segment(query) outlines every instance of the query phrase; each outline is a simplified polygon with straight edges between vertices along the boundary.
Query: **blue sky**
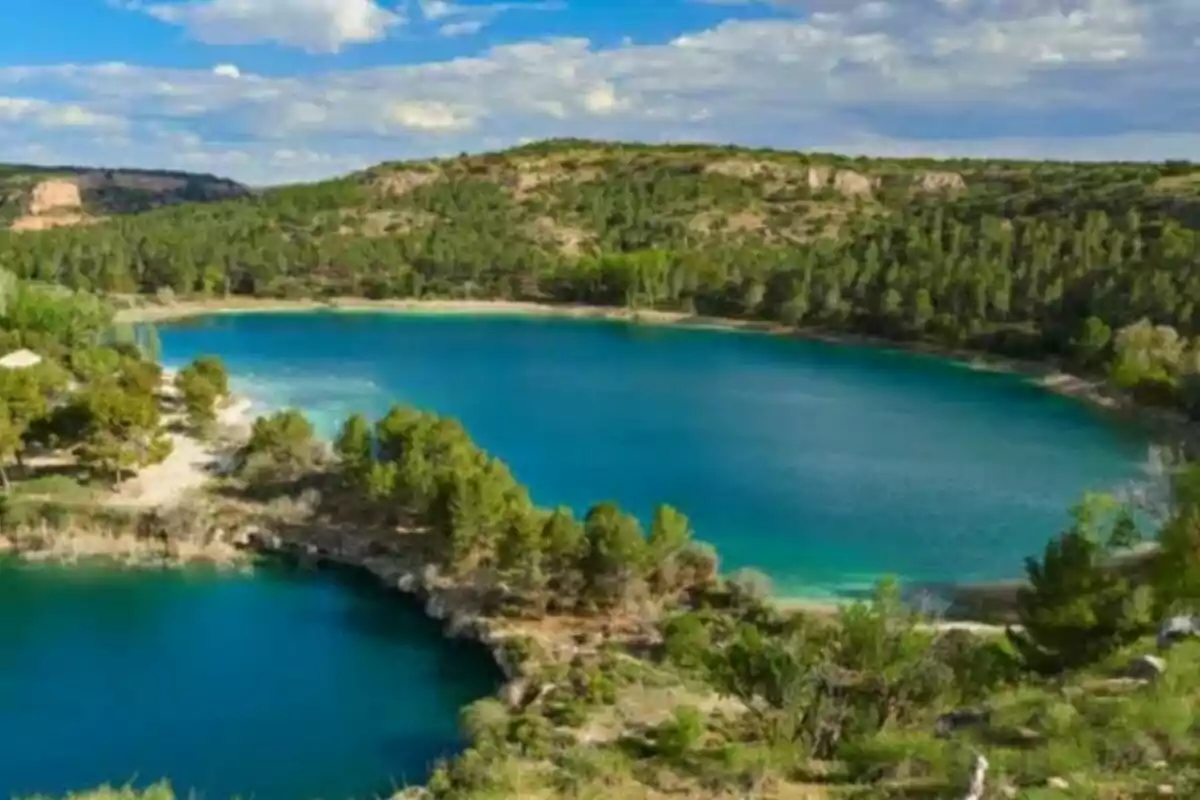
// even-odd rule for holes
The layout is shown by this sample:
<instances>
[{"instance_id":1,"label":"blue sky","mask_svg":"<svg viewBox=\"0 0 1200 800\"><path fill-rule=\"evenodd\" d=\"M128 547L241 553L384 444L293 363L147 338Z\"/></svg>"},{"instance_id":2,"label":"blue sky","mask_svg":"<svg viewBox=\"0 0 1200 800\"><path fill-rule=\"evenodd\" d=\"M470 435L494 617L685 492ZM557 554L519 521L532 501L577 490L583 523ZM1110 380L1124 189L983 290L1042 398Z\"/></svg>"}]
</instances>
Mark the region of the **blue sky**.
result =
<instances>
[{"instance_id":1,"label":"blue sky","mask_svg":"<svg viewBox=\"0 0 1200 800\"><path fill-rule=\"evenodd\" d=\"M512 0L508 2L394 0L7 0L0 29L0 161L178 168L216 172L260 184L318 178L385 160L491 149L551 136L715 141L876 154L985 155L1144 159L1200 158L1200 0Z\"/></svg>"}]
</instances>

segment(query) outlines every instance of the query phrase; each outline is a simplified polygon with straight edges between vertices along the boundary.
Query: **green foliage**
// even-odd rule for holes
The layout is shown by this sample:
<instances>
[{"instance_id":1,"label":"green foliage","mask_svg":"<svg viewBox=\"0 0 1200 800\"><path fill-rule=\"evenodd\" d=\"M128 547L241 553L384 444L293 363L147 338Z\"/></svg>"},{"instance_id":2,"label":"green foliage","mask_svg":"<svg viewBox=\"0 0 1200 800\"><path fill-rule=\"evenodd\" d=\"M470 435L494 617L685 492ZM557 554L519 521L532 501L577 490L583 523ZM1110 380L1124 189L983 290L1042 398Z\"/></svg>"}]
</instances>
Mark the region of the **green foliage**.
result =
<instances>
[{"instance_id":1,"label":"green foliage","mask_svg":"<svg viewBox=\"0 0 1200 800\"><path fill-rule=\"evenodd\" d=\"M75 407L72 415L81 420L82 440L77 450L80 463L97 475L115 481L120 480L126 473L143 465L160 462L170 453L170 444L159 429L160 413L155 394L125 389L117 379L95 382L82 390L72 401Z\"/></svg>"},{"instance_id":2,"label":"green foliage","mask_svg":"<svg viewBox=\"0 0 1200 800\"><path fill-rule=\"evenodd\" d=\"M208 430L215 421L217 403L227 396L229 392L227 372L222 361L217 356L200 356L176 374L174 384L179 393L190 427L201 432Z\"/></svg>"},{"instance_id":3,"label":"green foliage","mask_svg":"<svg viewBox=\"0 0 1200 800\"><path fill-rule=\"evenodd\" d=\"M1026 566L1030 587L1021 591L1017 607L1022 630L1009 630L1009 638L1029 668L1048 673L1078 668L1095 662L1139 637L1152 622L1152 593L1148 587L1136 587L1128 577L1105 565L1116 545L1127 545L1127 516L1104 519L1105 508L1087 502L1076 509L1074 526L1047 545L1041 562L1028 558Z\"/></svg>"},{"instance_id":4,"label":"green foliage","mask_svg":"<svg viewBox=\"0 0 1200 800\"><path fill-rule=\"evenodd\" d=\"M160 782L141 791L129 786L118 788L107 786L84 792L70 794L60 800L176 800L176 796L167 782ZM52 800L49 796L39 795L25 798L22 800Z\"/></svg>"},{"instance_id":5,"label":"green foliage","mask_svg":"<svg viewBox=\"0 0 1200 800\"><path fill-rule=\"evenodd\" d=\"M239 452L237 460L237 472L252 480L290 480L302 474L318 462L321 454L321 448L315 437L314 428L301 411L294 409L285 409L255 420L248 440Z\"/></svg>"}]
</instances>

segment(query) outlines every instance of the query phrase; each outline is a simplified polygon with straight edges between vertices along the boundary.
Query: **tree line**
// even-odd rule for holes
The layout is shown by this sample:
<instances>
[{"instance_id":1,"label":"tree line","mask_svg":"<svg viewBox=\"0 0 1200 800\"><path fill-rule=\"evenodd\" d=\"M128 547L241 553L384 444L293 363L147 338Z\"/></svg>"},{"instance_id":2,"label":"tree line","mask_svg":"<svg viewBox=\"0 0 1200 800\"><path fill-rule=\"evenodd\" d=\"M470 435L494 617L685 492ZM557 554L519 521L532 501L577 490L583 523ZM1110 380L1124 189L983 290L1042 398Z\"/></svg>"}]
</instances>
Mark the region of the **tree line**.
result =
<instances>
[{"instance_id":1,"label":"tree line","mask_svg":"<svg viewBox=\"0 0 1200 800\"><path fill-rule=\"evenodd\" d=\"M98 225L28 234L0 233L0 261L20 276L104 293L172 292L178 295L429 297L507 298L670 309L967 346L1013 355L1073 358L1097 320L1113 332L1144 319L1191 337L1200 325L1195 297L1200 296L1200 198L1163 187L1192 175L1190 165L1064 165L958 162L966 191L929 194L907 189L922 163L836 160L833 165L856 168L880 184L870 197L848 197L808 184L803 165L821 164L805 156L724 149L605 146L566 142L438 162L392 165L335 181L268 191L250 198L121 216ZM766 171L740 176L713 169L731 159L762 159ZM408 181L402 189L387 189L389 179ZM541 176L531 188L520 188L528 175Z\"/></svg>"}]
</instances>

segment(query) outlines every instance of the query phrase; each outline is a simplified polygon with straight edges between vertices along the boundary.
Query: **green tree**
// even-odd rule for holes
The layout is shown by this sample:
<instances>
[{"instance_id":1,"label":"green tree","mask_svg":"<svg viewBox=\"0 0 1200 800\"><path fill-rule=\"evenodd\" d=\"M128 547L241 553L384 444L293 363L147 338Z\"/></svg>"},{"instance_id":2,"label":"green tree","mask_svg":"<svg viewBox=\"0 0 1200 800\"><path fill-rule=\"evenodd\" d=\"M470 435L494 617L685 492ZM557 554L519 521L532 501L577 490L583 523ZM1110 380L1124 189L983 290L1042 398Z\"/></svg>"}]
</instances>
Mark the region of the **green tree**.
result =
<instances>
[{"instance_id":1,"label":"green tree","mask_svg":"<svg viewBox=\"0 0 1200 800\"><path fill-rule=\"evenodd\" d=\"M294 478L317 463L320 456L320 447L316 440L313 426L301 411L294 409L284 409L267 416L256 419L252 426L250 437L240 450L237 461L238 472L253 481L261 479L270 480Z\"/></svg>"},{"instance_id":2,"label":"green tree","mask_svg":"<svg viewBox=\"0 0 1200 800\"><path fill-rule=\"evenodd\" d=\"M1110 518L1111 507L1089 501L1076 508L1074 526L1047 544L1042 560L1027 559L1026 568L1030 586L1018 594L1019 629L1009 629L1008 636L1026 665L1035 672L1052 673L1088 665L1130 642L1146 631L1151 621L1152 599L1148 587L1135 587L1128 578L1105 565L1113 550L1112 534L1125 531L1125 517Z\"/></svg>"},{"instance_id":3,"label":"green tree","mask_svg":"<svg viewBox=\"0 0 1200 800\"><path fill-rule=\"evenodd\" d=\"M114 381L104 381L89 386L76 398L84 424L83 440L78 450L80 462L97 474L118 482L125 473L144 465L160 461L170 453L170 444L159 428L159 409L155 396L126 390Z\"/></svg>"},{"instance_id":4,"label":"green tree","mask_svg":"<svg viewBox=\"0 0 1200 800\"><path fill-rule=\"evenodd\" d=\"M624 513L614 503L600 503L589 510L584 523L586 549L583 564L583 575L593 599L605 605L617 604L626 598L626 594L643 575L647 565L647 544L637 519Z\"/></svg>"},{"instance_id":5,"label":"green tree","mask_svg":"<svg viewBox=\"0 0 1200 800\"><path fill-rule=\"evenodd\" d=\"M340 460L342 468L350 481L355 482L361 480L374 462L374 445L371 424L363 414L354 414L345 421L334 444L334 451Z\"/></svg>"},{"instance_id":6,"label":"green tree","mask_svg":"<svg viewBox=\"0 0 1200 800\"><path fill-rule=\"evenodd\" d=\"M21 447L22 436L25 431L15 423L7 404L0 402L0 480L6 494L11 489L7 470L5 466L11 459L15 458Z\"/></svg>"}]
</instances>

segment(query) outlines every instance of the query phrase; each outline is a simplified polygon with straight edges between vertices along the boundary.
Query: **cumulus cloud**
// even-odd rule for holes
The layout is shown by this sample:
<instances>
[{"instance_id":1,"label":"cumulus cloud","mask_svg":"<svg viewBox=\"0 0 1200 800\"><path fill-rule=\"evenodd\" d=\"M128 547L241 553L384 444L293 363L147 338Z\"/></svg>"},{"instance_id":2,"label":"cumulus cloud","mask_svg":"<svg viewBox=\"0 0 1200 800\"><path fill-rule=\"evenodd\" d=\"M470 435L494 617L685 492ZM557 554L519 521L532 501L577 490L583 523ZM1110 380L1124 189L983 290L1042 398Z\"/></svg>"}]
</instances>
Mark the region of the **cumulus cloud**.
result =
<instances>
[{"instance_id":1,"label":"cumulus cloud","mask_svg":"<svg viewBox=\"0 0 1200 800\"><path fill-rule=\"evenodd\" d=\"M373 0L187 0L169 3L129 0L126 8L144 13L162 22L183 27L190 36L205 43L235 45L269 42L301 48L310 52L336 53L347 45L378 41L384 38L390 29L405 22L403 16L395 11L386 9Z\"/></svg>"},{"instance_id":2,"label":"cumulus cloud","mask_svg":"<svg viewBox=\"0 0 1200 800\"><path fill-rule=\"evenodd\" d=\"M255 181L322 174L387 158L448 154L549 136L727 141L855 152L1146 158L1200 158L1200 73L1194 40L1200 33L1200 3L1196 0L968 0L874 0L852 3L810 0L802 14L731 20L661 43L600 46L580 37L515 42L451 60L273 78L238 69L175 70L123 64L0 67L0 95L45 96L103 119L128 120L128 135L142 144L128 155L145 164L187 162ZM52 113L29 111L12 99L0 109L8 150L0 148L0 161L23 143L66 148L56 160L92 161L82 142L43 133L55 121ZM444 26L465 20L454 3L426 0L422 16ZM279 152L308 155L280 161Z\"/></svg>"}]
</instances>

